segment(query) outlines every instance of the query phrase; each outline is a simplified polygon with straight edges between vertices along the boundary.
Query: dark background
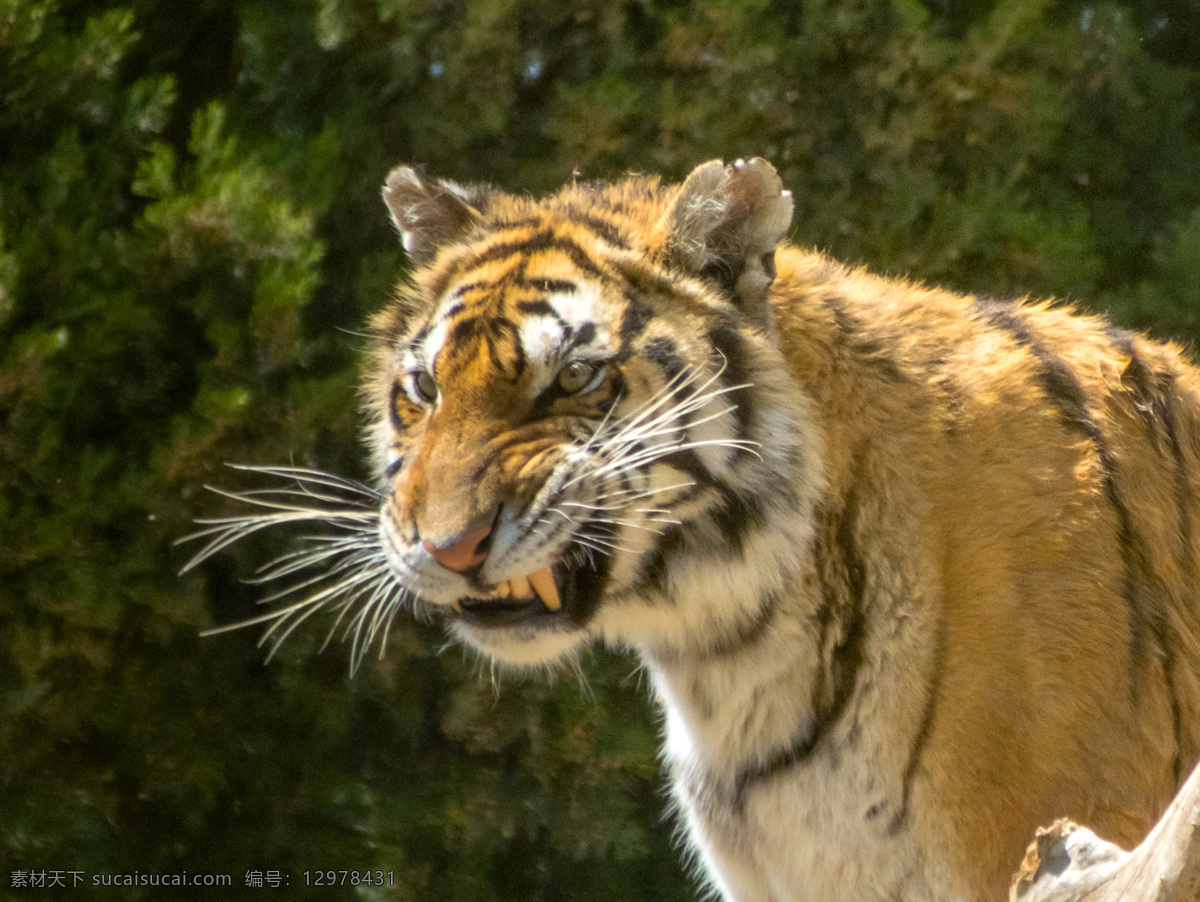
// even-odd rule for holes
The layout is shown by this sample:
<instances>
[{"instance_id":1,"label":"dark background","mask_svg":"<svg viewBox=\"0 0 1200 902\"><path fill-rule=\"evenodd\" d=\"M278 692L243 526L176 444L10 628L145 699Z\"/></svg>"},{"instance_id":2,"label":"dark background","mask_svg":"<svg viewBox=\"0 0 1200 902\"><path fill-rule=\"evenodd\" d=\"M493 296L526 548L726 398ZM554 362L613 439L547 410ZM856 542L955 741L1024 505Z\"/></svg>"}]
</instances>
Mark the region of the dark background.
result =
<instances>
[{"instance_id":1,"label":"dark background","mask_svg":"<svg viewBox=\"0 0 1200 902\"><path fill-rule=\"evenodd\" d=\"M201 639L200 630L251 616L260 590L243 582L287 537L252 539L181 578L189 550L172 545L200 517L230 510L202 484L249 485L224 463L295 463L362 477L355 389L367 314L384 303L405 262L378 195L389 166L407 160L442 175L532 191L633 170L679 178L708 157L768 156L796 196L794 239L887 272L987 293L1057 295L1131 325L1191 343L1200 329L1200 10L1198 0L806 0L802 2L533 0L132 0L120 4L0 0L0 896L39 897L10 887L14 870L230 873L241 888L247 869L289 874L290 889L231 890L223 896L440 900L684 900L698 897L678 858L655 757L656 723L633 659L595 653L583 678L502 680L407 617L394 626L386 655L350 678L346 645L317 653L330 621L310 620L265 667L254 629ZM304 888L303 872L327 868L393 871L393 889ZM184 892L78 890L73 898L177 898Z\"/></svg>"}]
</instances>

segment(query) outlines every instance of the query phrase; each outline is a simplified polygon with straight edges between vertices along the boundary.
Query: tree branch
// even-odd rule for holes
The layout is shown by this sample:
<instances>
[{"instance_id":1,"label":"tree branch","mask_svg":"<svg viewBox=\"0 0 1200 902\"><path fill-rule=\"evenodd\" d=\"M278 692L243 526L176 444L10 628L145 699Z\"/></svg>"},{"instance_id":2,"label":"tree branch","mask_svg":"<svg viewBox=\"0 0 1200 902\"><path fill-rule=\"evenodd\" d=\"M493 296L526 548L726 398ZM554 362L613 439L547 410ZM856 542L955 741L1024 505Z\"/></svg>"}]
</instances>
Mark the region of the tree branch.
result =
<instances>
[{"instance_id":1,"label":"tree branch","mask_svg":"<svg viewBox=\"0 0 1200 902\"><path fill-rule=\"evenodd\" d=\"M1200 896L1200 766L1196 767L1158 823L1139 846L1130 853L1102 840L1086 828L1063 819L1038 830L1010 890L1010 902L1167 902L1198 902Z\"/></svg>"}]
</instances>

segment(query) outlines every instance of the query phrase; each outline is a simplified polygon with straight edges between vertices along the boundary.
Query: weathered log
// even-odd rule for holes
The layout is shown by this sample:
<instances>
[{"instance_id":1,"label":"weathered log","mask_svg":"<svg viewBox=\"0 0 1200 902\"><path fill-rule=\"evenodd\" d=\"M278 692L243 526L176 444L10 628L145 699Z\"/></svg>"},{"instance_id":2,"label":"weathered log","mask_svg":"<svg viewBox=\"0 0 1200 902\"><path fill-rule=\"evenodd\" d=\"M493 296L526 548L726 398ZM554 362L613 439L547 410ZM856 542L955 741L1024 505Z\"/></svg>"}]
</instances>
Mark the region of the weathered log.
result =
<instances>
[{"instance_id":1,"label":"weathered log","mask_svg":"<svg viewBox=\"0 0 1200 902\"><path fill-rule=\"evenodd\" d=\"M1163 816L1141 844L1129 852L1103 840L1086 828L1064 819L1038 830L1010 890L1010 902L1200 902L1200 772L1199 765L1185 782Z\"/></svg>"}]
</instances>

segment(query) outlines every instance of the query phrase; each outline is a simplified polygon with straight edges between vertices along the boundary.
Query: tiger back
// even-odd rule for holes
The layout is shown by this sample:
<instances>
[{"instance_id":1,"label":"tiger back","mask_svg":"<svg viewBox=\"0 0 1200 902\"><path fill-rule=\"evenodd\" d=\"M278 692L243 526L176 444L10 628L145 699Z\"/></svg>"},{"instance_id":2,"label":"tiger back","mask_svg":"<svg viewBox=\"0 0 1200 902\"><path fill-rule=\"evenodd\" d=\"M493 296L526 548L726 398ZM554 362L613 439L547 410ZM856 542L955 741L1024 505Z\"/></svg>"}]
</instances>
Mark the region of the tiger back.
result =
<instances>
[{"instance_id":1,"label":"tiger back","mask_svg":"<svg viewBox=\"0 0 1200 902\"><path fill-rule=\"evenodd\" d=\"M541 199L429 179L405 166L391 172L383 194L413 265L391 304L375 318L372 363L363 389L378 483L376 551L396 596L490 660L522 670L557 666L596 642L639 656L665 712L664 760L701 879L734 902L1002 899L1035 827L1065 815L1126 846L1141 839L1199 756L1200 654L1196 619L1198 375L1174 348L1057 307L966 296L869 274L783 243L793 205L771 165L758 160L702 164L679 186L648 178L569 187Z\"/></svg>"}]
</instances>

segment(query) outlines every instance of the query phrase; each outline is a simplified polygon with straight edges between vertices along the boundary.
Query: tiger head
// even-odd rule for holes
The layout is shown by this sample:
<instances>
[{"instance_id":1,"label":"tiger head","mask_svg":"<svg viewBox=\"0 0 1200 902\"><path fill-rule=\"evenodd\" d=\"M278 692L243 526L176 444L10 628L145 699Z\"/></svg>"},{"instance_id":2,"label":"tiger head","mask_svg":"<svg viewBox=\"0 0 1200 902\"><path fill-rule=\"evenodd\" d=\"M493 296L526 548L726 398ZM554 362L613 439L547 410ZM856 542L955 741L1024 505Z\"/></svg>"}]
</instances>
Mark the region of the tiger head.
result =
<instances>
[{"instance_id":1,"label":"tiger head","mask_svg":"<svg viewBox=\"0 0 1200 902\"><path fill-rule=\"evenodd\" d=\"M689 636L746 628L761 612L762 587L746 585L744 562L778 574L802 537L787 534L773 513L804 505L804 450L786 439L805 415L787 384L768 295L777 244L790 224L793 203L770 164L758 160L704 163L680 186L640 177L612 184L574 185L541 199L427 178L409 166L391 171L382 194L413 266L391 305L375 318L373 361L364 389L369 417L368 435L383 498L378 530L389 568L425 612L444 618L457 637L499 662L523 666L549 663L598 638L619 646L687 644Z\"/></svg>"}]
</instances>

